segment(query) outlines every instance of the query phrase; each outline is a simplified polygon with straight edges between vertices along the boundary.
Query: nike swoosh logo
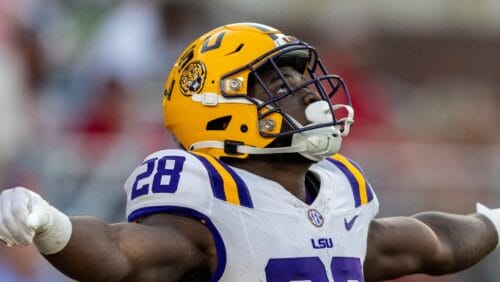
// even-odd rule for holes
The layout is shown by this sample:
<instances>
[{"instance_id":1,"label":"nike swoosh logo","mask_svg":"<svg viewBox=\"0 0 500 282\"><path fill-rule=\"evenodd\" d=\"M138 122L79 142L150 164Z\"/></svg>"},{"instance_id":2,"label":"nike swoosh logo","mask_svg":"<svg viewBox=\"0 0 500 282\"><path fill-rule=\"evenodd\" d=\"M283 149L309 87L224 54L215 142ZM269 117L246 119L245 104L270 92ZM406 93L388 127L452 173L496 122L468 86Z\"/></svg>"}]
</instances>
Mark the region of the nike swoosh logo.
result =
<instances>
[{"instance_id":1,"label":"nike swoosh logo","mask_svg":"<svg viewBox=\"0 0 500 282\"><path fill-rule=\"evenodd\" d=\"M358 217L358 215L357 215L355 216L350 220L348 222L346 217L345 219L344 217L344 222L346 230L349 231L351 230L355 222Z\"/></svg>"}]
</instances>

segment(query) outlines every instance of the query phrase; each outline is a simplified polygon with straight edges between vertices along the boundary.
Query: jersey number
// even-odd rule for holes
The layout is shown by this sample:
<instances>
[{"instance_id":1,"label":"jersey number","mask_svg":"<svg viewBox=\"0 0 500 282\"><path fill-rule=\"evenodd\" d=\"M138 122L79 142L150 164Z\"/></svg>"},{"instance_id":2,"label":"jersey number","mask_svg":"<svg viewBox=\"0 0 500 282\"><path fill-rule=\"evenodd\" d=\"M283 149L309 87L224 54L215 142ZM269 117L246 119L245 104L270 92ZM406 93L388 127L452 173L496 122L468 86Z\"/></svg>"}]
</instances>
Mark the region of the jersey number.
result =
<instances>
[{"instance_id":1,"label":"jersey number","mask_svg":"<svg viewBox=\"0 0 500 282\"><path fill-rule=\"evenodd\" d=\"M161 158L154 158L146 161L140 166L146 166L146 171L138 174L133 184L131 195L132 200L140 196L150 193L175 193L178 187L181 172L183 168L185 157L181 156L165 156ZM140 182L144 182L146 178L145 184L140 185Z\"/></svg>"},{"instance_id":2,"label":"jersey number","mask_svg":"<svg viewBox=\"0 0 500 282\"><path fill-rule=\"evenodd\" d=\"M324 265L318 257L303 257L301 258L284 258L270 259L267 264L265 269L266 277L266 281L271 282L277 282L300 281L304 280L314 282L324 282L328 281L326 270ZM333 257L330 266L334 282L352 282L356 281L360 282L364 281L363 276L361 263L359 258L347 257Z\"/></svg>"}]
</instances>

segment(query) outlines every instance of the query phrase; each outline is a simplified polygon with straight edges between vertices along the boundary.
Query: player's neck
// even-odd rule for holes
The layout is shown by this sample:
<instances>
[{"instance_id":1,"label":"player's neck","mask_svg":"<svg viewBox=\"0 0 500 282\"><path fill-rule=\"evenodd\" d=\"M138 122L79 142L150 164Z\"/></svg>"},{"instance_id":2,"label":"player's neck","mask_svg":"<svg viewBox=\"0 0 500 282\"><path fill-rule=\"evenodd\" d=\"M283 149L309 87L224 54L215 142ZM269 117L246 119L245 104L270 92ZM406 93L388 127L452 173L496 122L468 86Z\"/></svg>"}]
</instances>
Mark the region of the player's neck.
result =
<instances>
[{"instance_id":1,"label":"player's neck","mask_svg":"<svg viewBox=\"0 0 500 282\"><path fill-rule=\"evenodd\" d=\"M277 182L296 197L305 202L306 201L305 180L306 173L313 162L306 159L300 156L289 155L278 155L252 156L244 160L236 159L224 159L223 161L231 165L251 172L264 178Z\"/></svg>"}]
</instances>

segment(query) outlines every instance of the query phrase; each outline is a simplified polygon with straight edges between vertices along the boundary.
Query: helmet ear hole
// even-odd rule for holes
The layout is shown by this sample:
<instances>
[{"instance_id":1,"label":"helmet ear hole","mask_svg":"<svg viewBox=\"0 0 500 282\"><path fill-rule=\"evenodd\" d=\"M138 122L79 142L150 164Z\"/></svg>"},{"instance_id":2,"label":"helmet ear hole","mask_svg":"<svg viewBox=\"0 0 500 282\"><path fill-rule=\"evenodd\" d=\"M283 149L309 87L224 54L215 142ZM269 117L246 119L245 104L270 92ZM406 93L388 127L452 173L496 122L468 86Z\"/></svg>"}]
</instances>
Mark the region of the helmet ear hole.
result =
<instances>
[{"instance_id":1,"label":"helmet ear hole","mask_svg":"<svg viewBox=\"0 0 500 282\"><path fill-rule=\"evenodd\" d=\"M225 116L209 121L206 126L206 130L225 130L229 124L232 118L232 116L228 115L229 116Z\"/></svg>"}]
</instances>

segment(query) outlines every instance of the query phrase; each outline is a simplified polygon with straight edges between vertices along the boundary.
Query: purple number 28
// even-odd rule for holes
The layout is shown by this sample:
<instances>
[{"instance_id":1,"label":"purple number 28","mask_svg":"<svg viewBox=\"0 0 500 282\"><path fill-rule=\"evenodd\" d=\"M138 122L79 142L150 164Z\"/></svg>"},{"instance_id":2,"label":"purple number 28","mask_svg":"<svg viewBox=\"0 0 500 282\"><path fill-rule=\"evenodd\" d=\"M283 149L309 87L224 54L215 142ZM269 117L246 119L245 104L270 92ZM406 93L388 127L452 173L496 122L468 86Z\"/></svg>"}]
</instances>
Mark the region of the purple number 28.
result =
<instances>
[{"instance_id":1,"label":"purple number 28","mask_svg":"<svg viewBox=\"0 0 500 282\"><path fill-rule=\"evenodd\" d=\"M266 281L271 282L284 282L300 280L308 280L312 282L327 282L328 280L327 273L324 265L318 257L302 257L300 258L282 258L270 259L267 264L265 269L266 277ZM361 263L360 258L350 257L333 257L330 266L333 279L336 282L348 282L355 281L364 282Z\"/></svg>"},{"instance_id":2,"label":"purple number 28","mask_svg":"<svg viewBox=\"0 0 500 282\"><path fill-rule=\"evenodd\" d=\"M146 161L140 166L146 166L146 170L143 172L137 175L132 188L131 199L150 193L175 193L179 184L180 174L183 169L183 165L186 157L180 156L166 156L161 158L154 158ZM145 184L139 185L140 181ZM168 181L168 183L164 183L164 181Z\"/></svg>"}]
</instances>

